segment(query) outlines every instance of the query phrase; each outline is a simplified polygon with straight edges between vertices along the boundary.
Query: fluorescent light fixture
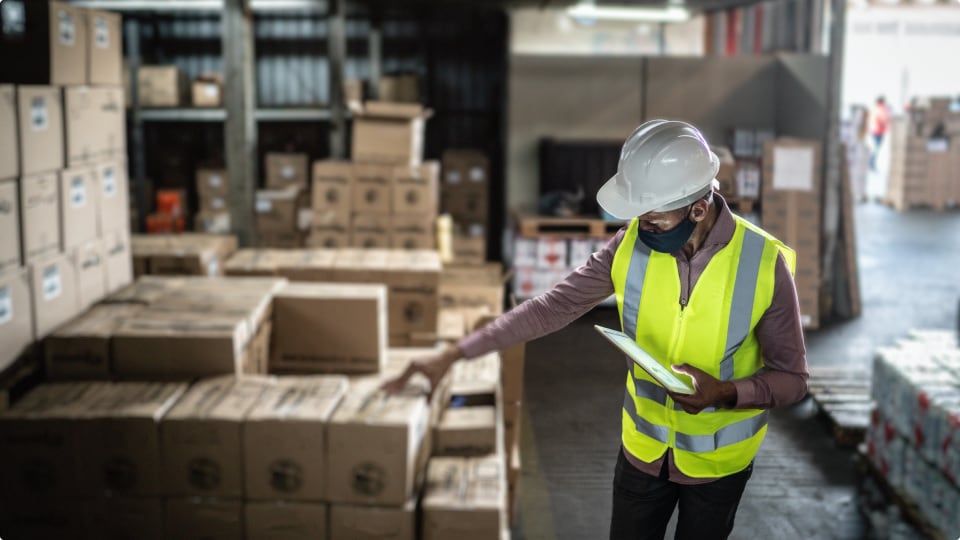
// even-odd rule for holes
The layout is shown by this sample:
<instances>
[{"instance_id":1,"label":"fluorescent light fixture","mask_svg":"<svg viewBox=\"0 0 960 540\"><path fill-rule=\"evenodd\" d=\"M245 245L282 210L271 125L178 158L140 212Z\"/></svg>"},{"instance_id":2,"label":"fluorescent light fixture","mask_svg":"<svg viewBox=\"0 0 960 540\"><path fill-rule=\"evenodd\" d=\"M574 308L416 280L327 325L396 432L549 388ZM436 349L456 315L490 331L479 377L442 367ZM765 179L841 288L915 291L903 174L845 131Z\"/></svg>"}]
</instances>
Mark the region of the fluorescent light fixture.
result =
<instances>
[{"instance_id":1,"label":"fluorescent light fixture","mask_svg":"<svg viewBox=\"0 0 960 540\"><path fill-rule=\"evenodd\" d=\"M684 7L678 6L649 7L613 6L598 6L591 4L581 3L567 9L567 15L576 18L614 21L637 22L643 21L660 22L681 22L689 20L691 16L689 10Z\"/></svg>"}]
</instances>

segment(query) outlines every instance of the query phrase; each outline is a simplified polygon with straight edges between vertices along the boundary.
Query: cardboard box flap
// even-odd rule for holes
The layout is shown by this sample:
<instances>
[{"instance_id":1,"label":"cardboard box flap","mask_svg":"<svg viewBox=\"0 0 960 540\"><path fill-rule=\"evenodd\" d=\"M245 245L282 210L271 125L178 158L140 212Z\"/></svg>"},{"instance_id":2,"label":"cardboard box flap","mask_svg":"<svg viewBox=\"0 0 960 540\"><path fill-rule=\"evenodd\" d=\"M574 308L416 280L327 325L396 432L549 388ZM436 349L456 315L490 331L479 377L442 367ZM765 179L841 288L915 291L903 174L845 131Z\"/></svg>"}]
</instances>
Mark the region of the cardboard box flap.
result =
<instances>
[{"instance_id":1,"label":"cardboard box flap","mask_svg":"<svg viewBox=\"0 0 960 540\"><path fill-rule=\"evenodd\" d=\"M290 377L278 377L256 406L251 410L247 418L248 421L267 420L312 420L327 421L347 391L349 381L343 376L292 376Z\"/></svg>"},{"instance_id":2,"label":"cardboard box flap","mask_svg":"<svg viewBox=\"0 0 960 540\"><path fill-rule=\"evenodd\" d=\"M183 383L125 382L113 383L103 392L93 397L88 403L89 411L89 416L94 417L151 419L158 422L187 391L188 385Z\"/></svg>"},{"instance_id":3,"label":"cardboard box flap","mask_svg":"<svg viewBox=\"0 0 960 540\"><path fill-rule=\"evenodd\" d=\"M129 303L149 305L183 284L184 279L154 276L143 276L135 282L128 285L111 294L104 299L102 303Z\"/></svg>"},{"instance_id":4,"label":"cardboard box flap","mask_svg":"<svg viewBox=\"0 0 960 540\"><path fill-rule=\"evenodd\" d=\"M193 386L186 393L167 414L166 420L190 420L194 419L236 421L242 421L253 407L255 407L263 394L272 383L270 378L262 376L246 376L239 378L232 376L225 376L201 380Z\"/></svg>"},{"instance_id":5,"label":"cardboard box flap","mask_svg":"<svg viewBox=\"0 0 960 540\"><path fill-rule=\"evenodd\" d=\"M390 426L404 426L414 424L420 419L427 407L426 397L421 394L407 391L391 396L381 391L379 387L383 381L378 379L362 378L353 381L344 399L331 418L329 423L342 424L356 424Z\"/></svg>"},{"instance_id":6,"label":"cardboard box flap","mask_svg":"<svg viewBox=\"0 0 960 540\"><path fill-rule=\"evenodd\" d=\"M369 101L364 103L364 107L359 116L392 119L410 120L418 118L429 118L433 115L433 111L417 103L405 103Z\"/></svg>"},{"instance_id":7,"label":"cardboard box flap","mask_svg":"<svg viewBox=\"0 0 960 540\"><path fill-rule=\"evenodd\" d=\"M0 412L0 419L42 419L65 418L79 418L85 416L88 412L88 403L99 394L108 391L110 383L104 382L66 382L62 383L49 383L38 386L14 404L12 408L6 411Z\"/></svg>"},{"instance_id":8,"label":"cardboard box flap","mask_svg":"<svg viewBox=\"0 0 960 540\"><path fill-rule=\"evenodd\" d=\"M59 328L51 334L49 338L68 338L85 336L100 337L110 337L125 319L134 317L143 309L143 305L137 304L121 304L106 304L93 306L90 310Z\"/></svg>"}]
</instances>

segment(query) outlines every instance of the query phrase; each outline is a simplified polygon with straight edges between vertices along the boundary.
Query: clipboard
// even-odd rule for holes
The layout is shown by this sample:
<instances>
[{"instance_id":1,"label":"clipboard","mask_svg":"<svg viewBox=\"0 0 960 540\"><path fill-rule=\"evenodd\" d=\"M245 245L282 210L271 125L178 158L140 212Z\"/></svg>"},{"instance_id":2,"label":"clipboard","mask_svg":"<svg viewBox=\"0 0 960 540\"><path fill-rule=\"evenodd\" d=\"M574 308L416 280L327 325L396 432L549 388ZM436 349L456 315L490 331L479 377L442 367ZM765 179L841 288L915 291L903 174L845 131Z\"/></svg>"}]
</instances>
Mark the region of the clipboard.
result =
<instances>
[{"instance_id":1,"label":"clipboard","mask_svg":"<svg viewBox=\"0 0 960 540\"><path fill-rule=\"evenodd\" d=\"M623 352L667 390L679 394L691 395L696 392L690 385L678 378L675 374L655 360L650 354L637 345L634 340L622 332L601 326L595 325L595 329Z\"/></svg>"}]
</instances>

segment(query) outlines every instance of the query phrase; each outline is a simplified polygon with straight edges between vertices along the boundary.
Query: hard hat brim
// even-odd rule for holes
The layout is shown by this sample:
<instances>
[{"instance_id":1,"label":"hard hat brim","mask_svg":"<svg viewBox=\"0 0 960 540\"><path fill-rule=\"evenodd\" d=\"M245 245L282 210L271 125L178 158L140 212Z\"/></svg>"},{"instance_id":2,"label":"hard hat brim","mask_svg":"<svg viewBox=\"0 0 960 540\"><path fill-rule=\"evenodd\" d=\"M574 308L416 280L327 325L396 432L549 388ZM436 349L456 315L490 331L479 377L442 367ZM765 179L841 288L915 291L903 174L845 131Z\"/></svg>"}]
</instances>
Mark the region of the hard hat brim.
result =
<instances>
[{"instance_id":1,"label":"hard hat brim","mask_svg":"<svg viewBox=\"0 0 960 540\"><path fill-rule=\"evenodd\" d=\"M617 181L619 175L614 175L597 192L596 199L600 207L615 218L623 220L629 220L654 210L650 205L640 205L630 203L625 194L622 193Z\"/></svg>"}]
</instances>

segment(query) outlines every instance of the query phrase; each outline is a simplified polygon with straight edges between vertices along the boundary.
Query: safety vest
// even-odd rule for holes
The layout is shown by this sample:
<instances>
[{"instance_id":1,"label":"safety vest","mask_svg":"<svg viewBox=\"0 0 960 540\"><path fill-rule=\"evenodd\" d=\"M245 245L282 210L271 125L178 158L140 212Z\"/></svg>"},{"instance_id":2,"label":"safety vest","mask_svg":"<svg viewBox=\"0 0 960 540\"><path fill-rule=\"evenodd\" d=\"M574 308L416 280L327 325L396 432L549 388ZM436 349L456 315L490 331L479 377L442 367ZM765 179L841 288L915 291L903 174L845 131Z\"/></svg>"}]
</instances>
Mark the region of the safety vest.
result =
<instances>
[{"instance_id":1,"label":"safety vest","mask_svg":"<svg viewBox=\"0 0 960 540\"><path fill-rule=\"evenodd\" d=\"M664 366L687 363L721 380L741 379L757 373L763 366L760 346L754 332L757 323L772 301L777 255L782 253L792 274L795 266L795 252L763 230L734 215L736 227L731 241L713 256L690 292L686 307L680 305L681 287L676 259L671 255L651 250L637 238L638 219L632 221L615 255L611 271L622 329ZM652 462L664 455L668 447L674 451L676 467L687 476L701 478L723 477L744 470L753 459L766 434L767 412L759 409L718 409L710 407L695 415L684 412L644 370L627 358L628 372L622 418L622 443L630 454L646 462Z\"/></svg>"}]
</instances>

